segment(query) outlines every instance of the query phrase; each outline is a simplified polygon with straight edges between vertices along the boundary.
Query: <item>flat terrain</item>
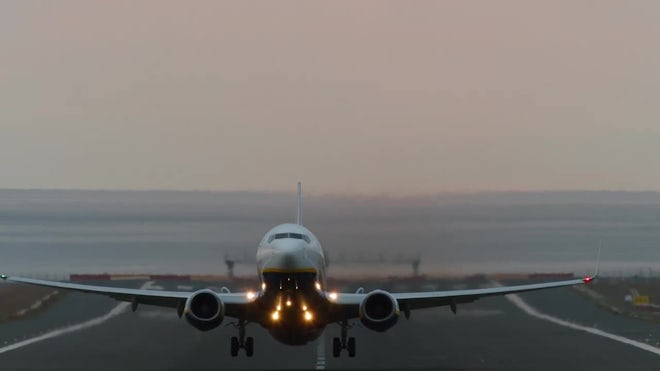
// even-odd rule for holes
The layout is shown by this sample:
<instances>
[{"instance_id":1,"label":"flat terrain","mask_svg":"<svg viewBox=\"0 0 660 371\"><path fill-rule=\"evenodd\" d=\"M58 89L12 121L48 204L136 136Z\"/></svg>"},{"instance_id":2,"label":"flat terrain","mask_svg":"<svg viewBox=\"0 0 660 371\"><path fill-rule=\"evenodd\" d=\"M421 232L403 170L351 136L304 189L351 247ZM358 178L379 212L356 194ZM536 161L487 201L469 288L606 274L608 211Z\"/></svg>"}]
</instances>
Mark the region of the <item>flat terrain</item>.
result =
<instances>
[{"instance_id":1,"label":"flat terrain","mask_svg":"<svg viewBox=\"0 0 660 371\"><path fill-rule=\"evenodd\" d=\"M410 320L401 319L395 327L384 334L372 332L357 326L349 333L357 338L357 358L331 358L331 337L339 335L339 326L328 325L322 340L300 347L291 347L277 343L262 329L255 325L248 326L248 334L255 337L255 354L253 358L229 356L229 340L236 332L228 318L217 330L206 333L199 332L177 317L175 311L143 306L135 313L128 310L99 324L10 350L9 346L56 329L66 328L102 316L119 304L107 298L71 292L37 317L0 325L0 370L86 370L90 369L179 370L250 369L394 369L525 370L529 369L554 370L658 370L660 355L624 343L568 328L529 316L504 297L489 298L458 307L458 314L454 316L447 307L413 312ZM657 325L614 314L601 308L571 288L519 295L530 305L542 312L588 326L592 326L647 344L660 345L660 330ZM205 283L155 282L164 289L175 289L182 285L200 287ZM450 288L459 284L453 281L433 283L440 288ZM139 286L138 281L111 284Z\"/></svg>"},{"instance_id":2,"label":"flat terrain","mask_svg":"<svg viewBox=\"0 0 660 371\"><path fill-rule=\"evenodd\" d=\"M608 278L599 280L596 284L583 291L590 298L600 305L612 311L632 317L642 319L660 324L660 278L650 278L630 277L628 278ZM631 299L636 295L644 296L649 299L649 305L636 305L623 299L627 296Z\"/></svg>"}]
</instances>

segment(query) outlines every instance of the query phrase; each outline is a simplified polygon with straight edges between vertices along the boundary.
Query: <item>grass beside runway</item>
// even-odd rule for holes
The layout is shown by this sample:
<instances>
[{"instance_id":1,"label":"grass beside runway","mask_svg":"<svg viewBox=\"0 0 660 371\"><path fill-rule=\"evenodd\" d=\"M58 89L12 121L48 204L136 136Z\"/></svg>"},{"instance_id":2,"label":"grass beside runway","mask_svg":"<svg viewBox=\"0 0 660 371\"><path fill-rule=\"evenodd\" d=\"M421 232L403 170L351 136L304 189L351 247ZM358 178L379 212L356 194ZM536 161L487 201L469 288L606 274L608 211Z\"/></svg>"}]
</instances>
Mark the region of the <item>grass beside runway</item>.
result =
<instances>
[{"instance_id":1,"label":"grass beside runway","mask_svg":"<svg viewBox=\"0 0 660 371\"><path fill-rule=\"evenodd\" d=\"M654 277L629 277L625 278L601 278L596 283L579 291L588 298L604 308L614 313L623 315L638 319L649 321L657 325L660 324L660 278ZM646 303L634 303L636 296L649 301ZM630 300L626 302L626 296Z\"/></svg>"},{"instance_id":2,"label":"grass beside runway","mask_svg":"<svg viewBox=\"0 0 660 371\"><path fill-rule=\"evenodd\" d=\"M46 310L64 295L64 293L51 288L33 286L2 282L0 285L0 323L2 323L37 315Z\"/></svg>"}]
</instances>

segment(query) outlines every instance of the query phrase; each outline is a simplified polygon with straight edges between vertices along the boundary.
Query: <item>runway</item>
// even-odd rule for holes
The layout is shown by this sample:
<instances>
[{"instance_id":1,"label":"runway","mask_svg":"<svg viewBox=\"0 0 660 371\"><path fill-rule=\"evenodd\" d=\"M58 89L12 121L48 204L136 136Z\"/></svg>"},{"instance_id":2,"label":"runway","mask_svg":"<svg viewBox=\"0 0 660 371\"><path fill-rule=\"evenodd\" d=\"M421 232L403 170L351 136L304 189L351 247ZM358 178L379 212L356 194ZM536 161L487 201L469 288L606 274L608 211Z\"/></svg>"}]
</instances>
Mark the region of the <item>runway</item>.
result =
<instances>
[{"instance_id":1,"label":"runway","mask_svg":"<svg viewBox=\"0 0 660 371\"><path fill-rule=\"evenodd\" d=\"M504 297L482 299L472 304L460 306L456 316L447 307L413 312L410 320L401 319L395 327L384 334L372 332L359 326L351 329L349 335L357 337L357 358L348 358L344 352L341 358L333 358L331 354L332 337L340 334L338 325L327 326L322 340L300 347L291 347L275 342L265 330L254 324L247 327L248 335L255 337L255 354L253 358L229 356L229 339L237 332L227 318L220 328L207 333L199 332L177 317L174 311L145 306L139 307L136 313L126 310L97 324L0 353L0 370L86 370L90 369L171 370L264 369L410 369L507 370L511 369L574 370L601 370L605 369L658 370L660 366L660 355L624 343L562 326L530 316ZM660 330L657 325L611 314L593 304L572 289L567 288L519 295L528 305L548 315L595 328L655 347L660 346ZM0 325L0 345L3 349L47 333L101 317L119 306L118 302L102 297L70 292L46 312L34 318ZM166 289L175 289L179 282L155 282ZM144 282L129 282L135 287ZM197 288L204 283L191 283Z\"/></svg>"}]
</instances>

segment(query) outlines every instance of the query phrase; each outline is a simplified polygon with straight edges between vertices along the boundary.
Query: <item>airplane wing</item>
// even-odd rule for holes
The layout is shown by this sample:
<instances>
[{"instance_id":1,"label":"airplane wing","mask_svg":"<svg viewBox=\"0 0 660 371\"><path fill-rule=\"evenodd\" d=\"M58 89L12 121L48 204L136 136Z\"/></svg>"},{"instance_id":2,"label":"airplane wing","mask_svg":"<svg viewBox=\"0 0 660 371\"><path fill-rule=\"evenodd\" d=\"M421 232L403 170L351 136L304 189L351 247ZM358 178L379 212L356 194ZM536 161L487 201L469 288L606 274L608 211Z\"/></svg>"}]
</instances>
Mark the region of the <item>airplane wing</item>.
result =
<instances>
[{"instance_id":1,"label":"airplane wing","mask_svg":"<svg viewBox=\"0 0 660 371\"><path fill-rule=\"evenodd\" d=\"M400 309L408 316L410 310L444 306L450 306L452 311L456 311L456 305L471 302L483 297L511 294L591 283L597 276L588 276L582 279L577 279L540 283L521 285L461 290L434 291L422 292L389 293L398 303ZM335 306L331 315L334 321L340 321L359 317L359 305L368 293L333 293Z\"/></svg>"},{"instance_id":2,"label":"airplane wing","mask_svg":"<svg viewBox=\"0 0 660 371\"><path fill-rule=\"evenodd\" d=\"M9 282L15 282L57 288L74 291L104 295L121 301L125 301L137 304L142 304L173 308L182 311L186 301L194 292L180 291L166 291L142 289L121 288L115 287L90 285L28 278L0 275L0 278ZM225 314L230 317L237 317L245 312L245 306L252 301L243 293L222 293L216 293L221 299L225 306Z\"/></svg>"},{"instance_id":3,"label":"airplane wing","mask_svg":"<svg viewBox=\"0 0 660 371\"><path fill-rule=\"evenodd\" d=\"M578 279L522 285L460 290L396 293L390 293L398 303L400 309L408 316L411 310L443 306L450 306L454 312L457 305L472 302L482 297L511 294L590 283L597 276ZM186 301L194 292L182 291L163 291L155 290L122 288L43 280L11 276L0 275L1 279L11 282L23 283L103 295L122 301L134 303L174 308L181 312ZM359 308L361 301L370 293L326 293L332 304L329 309L327 323L359 318ZM251 320L257 320L256 308L250 308L250 304L255 302L244 293L216 293L224 303L226 316Z\"/></svg>"}]
</instances>

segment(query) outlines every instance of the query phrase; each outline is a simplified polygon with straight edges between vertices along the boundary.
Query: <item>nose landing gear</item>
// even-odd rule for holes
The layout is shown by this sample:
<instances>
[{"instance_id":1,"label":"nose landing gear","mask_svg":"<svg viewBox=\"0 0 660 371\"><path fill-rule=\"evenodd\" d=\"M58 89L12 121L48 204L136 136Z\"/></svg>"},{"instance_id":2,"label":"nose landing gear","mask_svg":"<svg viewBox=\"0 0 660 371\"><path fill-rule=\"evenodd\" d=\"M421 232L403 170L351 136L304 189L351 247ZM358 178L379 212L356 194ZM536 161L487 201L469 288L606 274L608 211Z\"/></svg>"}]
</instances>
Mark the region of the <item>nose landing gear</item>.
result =
<instances>
[{"instance_id":1,"label":"nose landing gear","mask_svg":"<svg viewBox=\"0 0 660 371\"><path fill-rule=\"evenodd\" d=\"M342 349L346 349L348 353L349 357L355 357L356 353L356 341L354 337L347 337L347 333L349 328L348 322L345 320L340 323L341 329L341 337L333 337L333 357L339 357Z\"/></svg>"},{"instance_id":2,"label":"nose landing gear","mask_svg":"<svg viewBox=\"0 0 660 371\"><path fill-rule=\"evenodd\" d=\"M239 330L239 337L233 336L231 339L231 346L230 352L232 357L236 357L240 349L245 349L246 357L252 357L254 352L254 341L253 337L246 337L245 331L246 321L241 319L236 326Z\"/></svg>"}]
</instances>

